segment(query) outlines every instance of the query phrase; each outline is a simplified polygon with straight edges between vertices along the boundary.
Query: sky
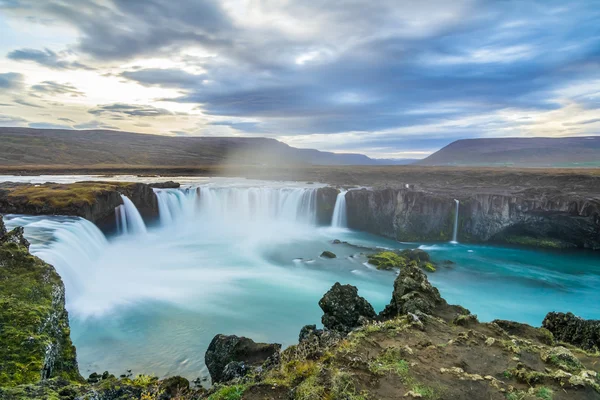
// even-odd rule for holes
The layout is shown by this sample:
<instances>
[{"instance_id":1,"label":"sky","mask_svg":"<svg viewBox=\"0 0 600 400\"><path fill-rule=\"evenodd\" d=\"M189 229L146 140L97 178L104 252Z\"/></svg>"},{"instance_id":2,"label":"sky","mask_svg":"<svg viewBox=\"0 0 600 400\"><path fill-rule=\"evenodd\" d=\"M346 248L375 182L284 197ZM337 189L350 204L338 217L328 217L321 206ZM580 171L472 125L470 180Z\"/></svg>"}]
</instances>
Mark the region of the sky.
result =
<instances>
[{"instance_id":1,"label":"sky","mask_svg":"<svg viewBox=\"0 0 600 400\"><path fill-rule=\"evenodd\" d=\"M272 137L293 146L339 152L357 152L380 158L422 158L457 139L500 137L558 137L600 134L600 1L456 0L178 0L0 0L0 126L78 129L108 129L177 136L219 136Z\"/></svg>"}]
</instances>

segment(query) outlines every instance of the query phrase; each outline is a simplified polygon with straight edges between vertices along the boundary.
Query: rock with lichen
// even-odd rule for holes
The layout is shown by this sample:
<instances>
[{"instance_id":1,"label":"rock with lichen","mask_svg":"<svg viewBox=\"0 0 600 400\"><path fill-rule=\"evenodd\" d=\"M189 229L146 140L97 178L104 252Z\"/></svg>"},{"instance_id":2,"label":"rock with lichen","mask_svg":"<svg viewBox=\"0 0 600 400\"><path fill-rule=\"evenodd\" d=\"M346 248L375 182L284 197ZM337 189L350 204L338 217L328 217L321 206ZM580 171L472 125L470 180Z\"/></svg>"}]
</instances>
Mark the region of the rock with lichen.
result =
<instances>
[{"instance_id":1,"label":"rock with lichen","mask_svg":"<svg viewBox=\"0 0 600 400\"><path fill-rule=\"evenodd\" d=\"M445 303L441 297L438 289L430 284L425 273L414 263L410 263L400 270L400 273L394 283L394 287L390 304L381 312L381 317L387 318L402 314L414 313L421 312L426 314L430 314L436 306Z\"/></svg>"},{"instance_id":2,"label":"rock with lichen","mask_svg":"<svg viewBox=\"0 0 600 400\"><path fill-rule=\"evenodd\" d=\"M224 382L247 372L253 367L260 366L271 357L278 354L281 348L281 344L256 343L252 339L230 335L230 336L219 334L214 337L209 345L205 355L205 362L211 376L213 383Z\"/></svg>"},{"instance_id":3,"label":"rock with lichen","mask_svg":"<svg viewBox=\"0 0 600 400\"><path fill-rule=\"evenodd\" d=\"M600 350L600 320L588 320L578 317L571 313L550 312L546 316L542 323L543 327L549 330L553 334L556 339L591 351Z\"/></svg>"},{"instance_id":4,"label":"rock with lichen","mask_svg":"<svg viewBox=\"0 0 600 400\"><path fill-rule=\"evenodd\" d=\"M358 290L355 286L347 285L342 285L336 282L328 292L323 297L318 303L324 313L322 320L323 325L328 329L340 332L350 332L352 329L362 325L367 321L376 318L376 314L373 308L369 302L358 294Z\"/></svg>"}]
</instances>

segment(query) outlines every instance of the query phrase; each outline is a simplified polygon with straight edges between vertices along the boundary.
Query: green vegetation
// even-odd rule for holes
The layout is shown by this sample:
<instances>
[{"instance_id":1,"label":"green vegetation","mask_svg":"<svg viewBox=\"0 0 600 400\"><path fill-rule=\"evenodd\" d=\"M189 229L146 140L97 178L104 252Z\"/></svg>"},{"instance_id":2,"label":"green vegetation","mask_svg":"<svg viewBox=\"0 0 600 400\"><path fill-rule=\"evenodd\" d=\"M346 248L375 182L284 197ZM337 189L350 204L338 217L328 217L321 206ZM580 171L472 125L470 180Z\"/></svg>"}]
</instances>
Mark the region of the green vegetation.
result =
<instances>
[{"instance_id":1,"label":"green vegetation","mask_svg":"<svg viewBox=\"0 0 600 400\"><path fill-rule=\"evenodd\" d=\"M569 244L562 241L558 239L548 238L537 238L529 236L507 236L501 239L506 243L509 244L532 247L537 247L555 249L560 249L564 248L571 247Z\"/></svg>"},{"instance_id":2,"label":"green vegetation","mask_svg":"<svg viewBox=\"0 0 600 400\"><path fill-rule=\"evenodd\" d=\"M2 365L0 372L0 386L12 386L37 382L41 378L59 377L72 381L80 381L76 360L75 349L71 341L67 314L64 308L64 287L60 278L52 266L31 255L26 246L8 241L0 244L0 344L0 358ZM47 357L46 353L50 349L54 352L54 356Z\"/></svg>"},{"instance_id":3,"label":"green vegetation","mask_svg":"<svg viewBox=\"0 0 600 400\"><path fill-rule=\"evenodd\" d=\"M214 393L208 397L208 400L237 400L241 399L244 393L247 389L247 385L234 385L232 386L225 386L219 389Z\"/></svg>"},{"instance_id":4,"label":"green vegetation","mask_svg":"<svg viewBox=\"0 0 600 400\"><path fill-rule=\"evenodd\" d=\"M385 350L375 359L369 363L369 371L377 375L384 375L385 373L392 372L402 377L406 377L408 373L409 367L408 363L401 358L400 349L391 347Z\"/></svg>"},{"instance_id":5,"label":"green vegetation","mask_svg":"<svg viewBox=\"0 0 600 400\"><path fill-rule=\"evenodd\" d=\"M54 208L64 208L72 205L93 204L99 194L106 192L129 187L135 184L115 182L114 183L100 182L78 182L80 183L66 184L23 185L16 187L9 191L8 198L14 200L21 199L25 199L29 204L37 206L48 206Z\"/></svg>"},{"instance_id":6,"label":"green vegetation","mask_svg":"<svg viewBox=\"0 0 600 400\"><path fill-rule=\"evenodd\" d=\"M436 267L434 263L430 261L429 256L426 252L418 249L406 249L399 252L389 251L384 251L369 255L368 258L368 262L373 265L378 269L383 270L389 270L402 268L410 264L415 265L427 271L432 272L436 272Z\"/></svg>"},{"instance_id":7,"label":"green vegetation","mask_svg":"<svg viewBox=\"0 0 600 400\"><path fill-rule=\"evenodd\" d=\"M544 400L552 400L553 394L553 390L547 387L543 386L541 387L540 387L535 390L535 394L539 399Z\"/></svg>"}]
</instances>

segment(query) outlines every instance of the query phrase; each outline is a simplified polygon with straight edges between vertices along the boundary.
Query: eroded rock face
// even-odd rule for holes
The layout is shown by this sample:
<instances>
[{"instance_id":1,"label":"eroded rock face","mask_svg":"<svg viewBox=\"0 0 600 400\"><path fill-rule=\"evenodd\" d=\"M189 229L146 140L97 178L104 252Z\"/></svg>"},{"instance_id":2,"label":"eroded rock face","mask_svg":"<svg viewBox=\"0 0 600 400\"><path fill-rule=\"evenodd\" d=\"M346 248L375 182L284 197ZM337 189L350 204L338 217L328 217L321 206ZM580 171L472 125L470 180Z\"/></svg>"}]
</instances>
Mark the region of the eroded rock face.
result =
<instances>
[{"instance_id":1,"label":"eroded rock face","mask_svg":"<svg viewBox=\"0 0 600 400\"><path fill-rule=\"evenodd\" d=\"M280 344L257 343L248 338L231 335L229 336L220 334L215 336L209 345L205 355L205 362L211 376L213 383L223 382L245 374L253 367L259 366L269 359L278 356L281 346Z\"/></svg>"},{"instance_id":2,"label":"eroded rock face","mask_svg":"<svg viewBox=\"0 0 600 400\"><path fill-rule=\"evenodd\" d=\"M409 264L402 268L399 275L394 282L394 287L390 304L382 311L381 316L386 318L393 317L399 314L406 314L410 313L414 314L420 312L427 314L431 314L435 307L446 302L441 297L438 289L430 284L425 273L414 264Z\"/></svg>"},{"instance_id":3,"label":"eroded rock face","mask_svg":"<svg viewBox=\"0 0 600 400\"><path fill-rule=\"evenodd\" d=\"M600 349L600 320L585 320L571 313L550 312L546 316L542 323L543 327L549 330L557 340L572 344L581 348L592 351Z\"/></svg>"},{"instance_id":4,"label":"eroded rock face","mask_svg":"<svg viewBox=\"0 0 600 400\"><path fill-rule=\"evenodd\" d=\"M537 341L546 345L553 345L555 341L552 333L545 328L536 328L526 324L505 320L497 320L492 321L492 323L497 325L501 328L508 334L512 336L517 336Z\"/></svg>"},{"instance_id":5,"label":"eroded rock face","mask_svg":"<svg viewBox=\"0 0 600 400\"><path fill-rule=\"evenodd\" d=\"M405 241L446 241L452 238L456 198L460 199L458 240L471 242L494 241L548 247L576 247L600 249L600 201L596 198L582 198L568 193L564 194L555 189L548 189L552 192L521 191L515 194L483 193L452 193L448 190L430 191L414 189L366 189L349 191L346 197L349 227Z\"/></svg>"},{"instance_id":6,"label":"eroded rock face","mask_svg":"<svg viewBox=\"0 0 600 400\"><path fill-rule=\"evenodd\" d=\"M29 244L23 236L23 228L17 228L7 233L3 223L0 218L0 232L5 232L0 239L0 341L0 360L2 360L0 370L0 386L11 386L34 383L40 380L58 377L73 381L81 380L78 370L75 348L71 342L68 315L65 309L65 291L63 283L53 267L30 254L28 248Z\"/></svg>"},{"instance_id":7,"label":"eroded rock face","mask_svg":"<svg viewBox=\"0 0 600 400\"><path fill-rule=\"evenodd\" d=\"M316 203L317 211L317 223L320 225L331 225L333 213L337 196L339 192L339 190L332 187L325 187L317 189Z\"/></svg>"},{"instance_id":8,"label":"eroded rock face","mask_svg":"<svg viewBox=\"0 0 600 400\"><path fill-rule=\"evenodd\" d=\"M324 313L322 320L323 325L328 329L346 333L357 327L362 325L367 321L375 318L376 314L373 308L367 300L358 295L358 289L354 286L335 283L331 289L327 292L319 302L319 305Z\"/></svg>"}]
</instances>

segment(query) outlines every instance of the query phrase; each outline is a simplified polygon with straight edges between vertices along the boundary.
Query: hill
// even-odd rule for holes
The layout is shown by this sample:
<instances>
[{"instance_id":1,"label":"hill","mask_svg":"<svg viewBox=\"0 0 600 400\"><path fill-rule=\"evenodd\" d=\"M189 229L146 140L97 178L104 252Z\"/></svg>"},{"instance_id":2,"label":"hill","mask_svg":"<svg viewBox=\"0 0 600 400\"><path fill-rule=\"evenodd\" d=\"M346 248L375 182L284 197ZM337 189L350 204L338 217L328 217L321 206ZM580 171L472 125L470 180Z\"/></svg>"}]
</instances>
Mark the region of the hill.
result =
<instances>
[{"instance_id":1,"label":"hill","mask_svg":"<svg viewBox=\"0 0 600 400\"><path fill-rule=\"evenodd\" d=\"M402 160L375 160L361 154L339 154L309 149L300 149L289 146L274 139L262 138L216 137L174 137L105 130L89 130L83 131L71 130L17 128L0 127L0 166L8 167L31 166L119 166L190 167L228 163L237 164L271 165L277 164L342 165L378 165L402 162Z\"/></svg>"},{"instance_id":2,"label":"hill","mask_svg":"<svg viewBox=\"0 0 600 400\"><path fill-rule=\"evenodd\" d=\"M530 167L600 167L600 136L590 137L552 138L511 138L471 139L459 140L452 143L426 158L415 163L419 165L440 166L507 166Z\"/></svg>"}]
</instances>

